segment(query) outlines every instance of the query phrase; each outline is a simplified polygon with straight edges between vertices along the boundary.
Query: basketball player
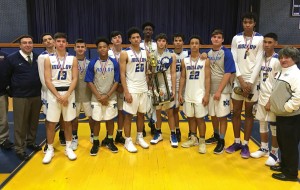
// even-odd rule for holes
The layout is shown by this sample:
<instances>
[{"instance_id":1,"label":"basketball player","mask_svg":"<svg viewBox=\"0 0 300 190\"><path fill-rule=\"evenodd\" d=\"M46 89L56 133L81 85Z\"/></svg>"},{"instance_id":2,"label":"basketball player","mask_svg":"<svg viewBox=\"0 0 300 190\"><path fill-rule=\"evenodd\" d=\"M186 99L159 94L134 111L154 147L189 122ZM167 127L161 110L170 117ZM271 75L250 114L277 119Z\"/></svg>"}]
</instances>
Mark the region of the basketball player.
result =
<instances>
[{"instance_id":1,"label":"basketball player","mask_svg":"<svg viewBox=\"0 0 300 190\"><path fill-rule=\"evenodd\" d=\"M120 78L119 67L118 62L114 59L108 56L109 44L109 40L103 37L99 37L96 41L97 50L99 54L99 58L95 59L89 64L85 79L92 92L92 117L95 122L94 129L94 136L92 149L90 151L90 155L96 156L99 149L99 143L100 121L106 121L106 125L108 136L108 141L106 147L114 153L118 152L118 148L114 145L113 140L114 121L112 120L118 115L117 102L117 96L116 91Z\"/></svg>"},{"instance_id":2,"label":"basketball player","mask_svg":"<svg viewBox=\"0 0 300 190\"><path fill-rule=\"evenodd\" d=\"M232 121L234 133L234 143L226 149L226 153L233 153L236 151L241 150L241 157L246 159L250 157L250 154L248 144L252 129L254 117L253 114L253 105L257 102L258 96L259 81L258 79L260 68L260 60L263 56L263 36L253 30L256 24L256 16L252 13L245 13L242 18L242 23L244 31L234 36L232 40L231 49L236 66L236 77L234 83L234 92L232 93L233 113ZM242 145L241 143L240 135L241 123L241 115L243 104L245 101L245 121L244 140Z\"/></svg>"},{"instance_id":3,"label":"basketball player","mask_svg":"<svg viewBox=\"0 0 300 190\"><path fill-rule=\"evenodd\" d=\"M179 114L180 104L178 100L179 84L181 72L181 60L182 60L186 57L188 57L188 52L187 50L183 50L183 47L185 38L183 34L180 34L178 33L173 35L173 41L174 49L173 51L176 57L176 83L175 102L175 108L173 109L174 121L175 121L176 135L178 142L181 142L181 133L179 125Z\"/></svg>"},{"instance_id":4,"label":"basketball player","mask_svg":"<svg viewBox=\"0 0 300 190\"><path fill-rule=\"evenodd\" d=\"M79 68L78 77L78 81L75 90L76 115L76 117L72 122L72 150L76 150L78 146L78 118L80 114L80 111L83 110L85 114L86 117L88 117L91 134L91 137L93 137L93 129L94 123L91 117L92 112L91 107L91 96L92 94L90 89L84 81L85 76L86 74L86 70L90 61L85 57L85 53L87 49L85 41L82 39L77 39L75 43L75 45L74 49L76 53L76 57L78 61L78 70Z\"/></svg>"},{"instance_id":5,"label":"basketball player","mask_svg":"<svg viewBox=\"0 0 300 190\"><path fill-rule=\"evenodd\" d=\"M137 152L137 149L132 142L131 133L131 121L134 114L137 114L137 133L136 144L138 144L143 148L149 148L149 145L145 142L143 138L144 116L146 112L147 91L148 91L146 76L146 68L147 54L146 50L142 50L140 47L140 43L141 39L140 35L140 31L137 27L132 27L127 31L128 36L131 46L126 50L121 52L120 59L120 68L122 85L124 90L124 96L125 100L123 104L123 109L126 113L124 122L125 142L125 148L130 152Z\"/></svg>"},{"instance_id":6,"label":"basketball player","mask_svg":"<svg viewBox=\"0 0 300 190\"><path fill-rule=\"evenodd\" d=\"M217 140L217 145L214 150L214 154L219 154L223 153L224 148L225 144L224 138L226 133L227 127L227 117L230 113L230 96L231 90L230 79L232 75L236 72L235 68L235 64L232 55L231 51L226 48L222 45L224 38L222 30L217 29L213 31L211 36L212 48L208 53L208 58L210 59L211 79L211 83L209 105L209 114L211 117L214 130L214 136ZM207 140L206 139L206 144L209 144Z\"/></svg>"},{"instance_id":7,"label":"basketball player","mask_svg":"<svg viewBox=\"0 0 300 190\"><path fill-rule=\"evenodd\" d=\"M115 143L118 143L125 144L125 140L122 134L124 123L124 118L125 116L122 110L123 110L123 103L124 99L123 88L121 83L118 84L117 93L117 98L118 112L118 116L117 120L118 128L115 139ZM122 45L122 33L119 31L113 31L110 36L111 40L112 46L108 52L109 57L115 58L119 64L120 59L120 55L122 50L121 43Z\"/></svg>"},{"instance_id":8,"label":"basketball player","mask_svg":"<svg viewBox=\"0 0 300 190\"><path fill-rule=\"evenodd\" d=\"M181 64L182 66L181 76L179 90L179 102L183 103L183 110L187 117L189 122L189 127L191 131L191 137L188 141L183 143L182 146L186 148L193 146L198 145L197 132L197 125L199 130L200 135L199 144L199 153L205 154L206 152L205 138L206 126L204 118L208 113L208 106L210 87L210 63L209 59L203 60L200 59L200 54L199 50L200 46L200 36L192 36L190 39L190 43L191 55L188 57L183 59ZM184 85L185 89L184 100L182 94Z\"/></svg>"},{"instance_id":9,"label":"basketball player","mask_svg":"<svg viewBox=\"0 0 300 190\"><path fill-rule=\"evenodd\" d=\"M153 86L154 90L157 94L153 94L154 98L159 98L155 96L164 97L167 92L167 86L173 101L169 102L156 106L156 114L157 118L156 129L155 134L153 138L150 142L152 144L157 144L158 142L163 140L161 129L162 122L161 109L165 109L168 117L168 121L169 127L171 131L170 142L173 148L178 148L178 143L175 131L175 123L174 118L173 111L175 104L174 98L176 89L176 59L175 54L171 53L167 48L167 37L165 33L161 33L156 36L157 50L153 52L155 59L157 59L157 65L155 68L156 76L158 80L159 86L157 87L153 84L149 84ZM162 71L166 72L166 77L167 81L165 81ZM153 83L155 83L154 75L152 76ZM164 83L166 82L168 86ZM159 93L157 90L158 87Z\"/></svg>"},{"instance_id":10,"label":"basketball player","mask_svg":"<svg viewBox=\"0 0 300 190\"><path fill-rule=\"evenodd\" d=\"M46 50L41 53L38 58L38 63L39 75L42 85L41 94L42 106L42 110L45 116L46 116L47 112L47 106L46 108L47 102L47 93L48 89L45 83L44 74L44 62L46 57L50 55L54 55L55 53L55 47L54 40L52 34L48 33L44 33L41 38L42 38L42 44L45 46ZM56 127L60 128L59 135L59 140L61 145L65 146L64 126L64 123L62 117L60 117L60 120ZM46 153L48 146L46 141L46 143L44 147L43 152ZM47 125L47 120L45 120L45 125Z\"/></svg>"},{"instance_id":11,"label":"basketball player","mask_svg":"<svg viewBox=\"0 0 300 190\"><path fill-rule=\"evenodd\" d=\"M157 50L157 44L152 38L155 28L155 26L152 22L148 21L144 23L143 23L142 27L144 40L141 41L140 46L143 49L150 53L150 51L155 52L153 51ZM157 119L156 116L156 112L154 111L149 119L149 121L148 126L149 126L151 130L151 134L154 135L155 131L155 123ZM146 136L145 127L143 130L143 136Z\"/></svg>"},{"instance_id":12,"label":"basketball player","mask_svg":"<svg viewBox=\"0 0 300 190\"><path fill-rule=\"evenodd\" d=\"M271 166L276 165L279 160L278 157L278 145L276 135L276 117L273 112L270 111L270 104L269 99L272 92L272 86L275 82L275 77L276 73L280 71L281 68L277 53L275 53L274 49L277 44L278 38L275 33L269 33L264 36L263 46L264 50L263 58L261 63L260 80L260 86L258 102L257 107L256 119L259 120L260 128L261 146L258 151L251 153L250 156L254 158L259 158L265 156L269 156L265 163L266 165ZM272 148L269 153L268 136L268 121L270 125L272 136Z\"/></svg>"},{"instance_id":13,"label":"basketball player","mask_svg":"<svg viewBox=\"0 0 300 190\"><path fill-rule=\"evenodd\" d=\"M45 82L48 89L47 94L47 124L46 128L47 136L48 148L42 162L45 164L50 163L54 155L53 142L55 135L55 126L59 119L62 112L65 128L65 134L66 144L65 153L67 157L71 160L75 160L77 157L73 151L71 147L72 137L72 128L71 121L76 118L76 114L75 95L74 90L76 86L78 74L78 63L76 57L68 55L66 51L67 41L67 35L64 33L56 33L54 36L56 51L55 55L48 56L45 60Z\"/></svg>"}]
</instances>

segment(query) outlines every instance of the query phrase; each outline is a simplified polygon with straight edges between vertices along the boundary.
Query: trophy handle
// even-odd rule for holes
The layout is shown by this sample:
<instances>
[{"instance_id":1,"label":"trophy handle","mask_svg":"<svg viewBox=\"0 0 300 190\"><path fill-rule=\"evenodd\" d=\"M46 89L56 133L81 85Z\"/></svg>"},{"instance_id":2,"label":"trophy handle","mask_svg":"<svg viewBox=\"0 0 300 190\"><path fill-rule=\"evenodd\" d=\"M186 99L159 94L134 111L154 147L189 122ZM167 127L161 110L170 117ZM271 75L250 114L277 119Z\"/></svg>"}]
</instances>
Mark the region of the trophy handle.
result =
<instances>
[{"instance_id":1,"label":"trophy handle","mask_svg":"<svg viewBox=\"0 0 300 190\"><path fill-rule=\"evenodd\" d=\"M173 96L171 99L171 94L169 89L169 85L167 79L165 71L162 72L163 75L166 87L167 95L169 100L172 101L174 100Z\"/></svg>"}]
</instances>

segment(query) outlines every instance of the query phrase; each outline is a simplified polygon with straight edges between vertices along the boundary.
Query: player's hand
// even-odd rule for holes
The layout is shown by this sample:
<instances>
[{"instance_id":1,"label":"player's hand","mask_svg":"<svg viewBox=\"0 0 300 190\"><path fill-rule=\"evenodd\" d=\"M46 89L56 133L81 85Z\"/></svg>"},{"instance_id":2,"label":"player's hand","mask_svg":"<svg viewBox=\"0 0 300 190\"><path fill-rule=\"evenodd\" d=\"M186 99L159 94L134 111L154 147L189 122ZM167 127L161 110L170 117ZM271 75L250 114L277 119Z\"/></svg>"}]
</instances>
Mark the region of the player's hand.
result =
<instances>
[{"instance_id":1,"label":"player's hand","mask_svg":"<svg viewBox=\"0 0 300 190\"><path fill-rule=\"evenodd\" d=\"M245 90L247 93L251 93L252 91L253 84L249 82L246 82L246 85Z\"/></svg>"},{"instance_id":2,"label":"player's hand","mask_svg":"<svg viewBox=\"0 0 300 190\"><path fill-rule=\"evenodd\" d=\"M127 103L132 103L133 99L131 94L129 92L124 94L125 100Z\"/></svg>"},{"instance_id":3,"label":"player's hand","mask_svg":"<svg viewBox=\"0 0 300 190\"><path fill-rule=\"evenodd\" d=\"M200 59L203 60L207 59L208 57L207 53L203 52L200 56Z\"/></svg>"},{"instance_id":4,"label":"player's hand","mask_svg":"<svg viewBox=\"0 0 300 190\"><path fill-rule=\"evenodd\" d=\"M217 91L214 95L213 98L214 100L219 101L221 96L221 93Z\"/></svg>"},{"instance_id":5,"label":"player's hand","mask_svg":"<svg viewBox=\"0 0 300 190\"><path fill-rule=\"evenodd\" d=\"M69 96L68 94L63 94L65 95L61 96L62 105L65 106L69 105L68 104L68 100Z\"/></svg>"},{"instance_id":6,"label":"player's hand","mask_svg":"<svg viewBox=\"0 0 300 190\"><path fill-rule=\"evenodd\" d=\"M209 96L207 95L205 95L202 100L202 102L203 106L207 106L209 101Z\"/></svg>"},{"instance_id":7,"label":"player's hand","mask_svg":"<svg viewBox=\"0 0 300 190\"><path fill-rule=\"evenodd\" d=\"M109 97L107 94L102 94L104 95L101 95L100 101L102 105L107 106L108 105Z\"/></svg>"},{"instance_id":8,"label":"player's hand","mask_svg":"<svg viewBox=\"0 0 300 190\"><path fill-rule=\"evenodd\" d=\"M179 94L178 99L179 103L182 104L184 103L184 100L181 94Z\"/></svg>"},{"instance_id":9,"label":"player's hand","mask_svg":"<svg viewBox=\"0 0 300 190\"><path fill-rule=\"evenodd\" d=\"M266 105L264 107L266 111L270 111L270 105L271 107L270 102L269 100Z\"/></svg>"}]
</instances>

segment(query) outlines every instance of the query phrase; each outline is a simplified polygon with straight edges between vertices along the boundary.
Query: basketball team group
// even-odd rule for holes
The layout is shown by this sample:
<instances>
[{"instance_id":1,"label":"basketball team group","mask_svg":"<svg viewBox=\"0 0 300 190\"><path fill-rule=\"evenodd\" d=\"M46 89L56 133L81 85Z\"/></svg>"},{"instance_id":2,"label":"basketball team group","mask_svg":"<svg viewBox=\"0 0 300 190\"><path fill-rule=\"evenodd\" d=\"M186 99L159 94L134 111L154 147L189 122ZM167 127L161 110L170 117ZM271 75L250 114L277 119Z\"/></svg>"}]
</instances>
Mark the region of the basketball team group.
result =
<instances>
[{"instance_id":1,"label":"basketball team group","mask_svg":"<svg viewBox=\"0 0 300 190\"><path fill-rule=\"evenodd\" d=\"M45 154L42 163L49 164L54 156L54 140L56 131L59 127L59 143L65 146L65 154L69 160L77 160L75 151L78 147L78 118L82 110L88 119L90 128L91 156L96 156L100 146L106 147L113 153L119 152L116 143L121 143L130 154L138 152L137 146L148 150L149 144L156 145L163 140L162 129L162 110L166 112L170 135L168 139L171 147L177 148L182 139L179 123L179 114L181 106L188 122L189 130L187 141L180 143L180 147L187 148L197 146L200 154L206 154L206 145L215 144L214 154L239 152L243 159L267 157L265 163L273 171L272 178L285 181L298 181L298 173L300 130L300 71L298 67L300 56L299 49L289 46L282 48L277 54L274 49L278 44L278 36L273 32L263 35L255 31L256 15L252 13L245 13L241 19L243 31L233 37L230 50L223 46L224 36L222 29L215 29L211 34L212 49L200 54L201 38L196 35L190 36L188 40L189 50L183 48L185 36L176 32L172 37L174 49L167 49L168 39L167 34L161 33L152 38L156 26L150 22L145 22L142 26L142 31L136 27L128 29L127 34L130 44L126 49L122 45L123 34L119 31L111 32L110 39L100 36L95 42L98 57L86 59L87 44L83 39L77 39L74 46L75 56L67 52L67 34L59 32L55 34L46 33L41 36L42 42L46 49L39 55L33 54L33 37L24 34L19 41L21 49L9 55L0 51L0 148L8 150L14 148L17 156L20 160L29 160L30 156L26 153L26 149L39 152L43 148L35 143L41 107L46 118L45 123L47 140L43 150ZM258 120L261 144L258 150L250 153L248 145L254 123L254 119ZM14 117L14 143L9 141L8 112L8 96L12 96ZM225 138L229 114L232 121L234 136L229 146L225 147ZM210 116L214 132L212 136L206 139L206 116ZM148 125L151 129L152 138L150 142L145 142L145 116L149 119ZM100 142L100 121L106 124L106 137ZM136 136L131 138L131 126L134 118L136 125ZM114 137L114 119L117 119L117 129ZM240 137L241 126L243 126L244 138ZM245 120L241 121L242 109Z\"/></svg>"}]
</instances>

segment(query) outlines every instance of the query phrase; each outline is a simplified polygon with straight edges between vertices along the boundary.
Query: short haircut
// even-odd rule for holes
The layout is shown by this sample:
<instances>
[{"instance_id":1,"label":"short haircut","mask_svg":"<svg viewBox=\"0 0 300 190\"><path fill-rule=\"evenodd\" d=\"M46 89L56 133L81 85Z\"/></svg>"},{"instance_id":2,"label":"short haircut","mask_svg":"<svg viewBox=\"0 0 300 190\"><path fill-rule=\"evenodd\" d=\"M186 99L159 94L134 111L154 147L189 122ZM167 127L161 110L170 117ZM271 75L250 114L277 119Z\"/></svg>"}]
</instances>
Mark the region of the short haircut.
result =
<instances>
[{"instance_id":1,"label":"short haircut","mask_svg":"<svg viewBox=\"0 0 300 190\"><path fill-rule=\"evenodd\" d=\"M201 44L201 40L200 36L196 35L192 35L189 40L189 44L190 43L192 39L198 39L199 40L199 44Z\"/></svg>"},{"instance_id":2,"label":"short haircut","mask_svg":"<svg viewBox=\"0 0 300 190\"><path fill-rule=\"evenodd\" d=\"M212 32L211 37L215 36L213 35L218 35L218 34L222 35L223 40L224 39L224 35L222 30L220 29L216 29Z\"/></svg>"},{"instance_id":3,"label":"short haircut","mask_svg":"<svg viewBox=\"0 0 300 190\"><path fill-rule=\"evenodd\" d=\"M174 33L172 37L174 42L175 38L180 37L181 37L182 41L185 41L185 37L184 34L180 33L175 33L175 35Z\"/></svg>"},{"instance_id":4,"label":"short haircut","mask_svg":"<svg viewBox=\"0 0 300 190\"><path fill-rule=\"evenodd\" d=\"M251 12L247 12L243 14L241 19L242 23L244 19L253 19L254 22L257 22L257 15L255 13Z\"/></svg>"},{"instance_id":5,"label":"short haircut","mask_svg":"<svg viewBox=\"0 0 300 190\"><path fill-rule=\"evenodd\" d=\"M141 32L140 29L136 27L132 27L130 28L129 28L127 32L128 38L131 38L132 34L138 33L140 36Z\"/></svg>"},{"instance_id":6,"label":"short haircut","mask_svg":"<svg viewBox=\"0 0 300 190\"><path fill-rule=\"evenodd\" d=\"M286 47L285 47L278 52L279 58L285 57L289 57L292 58L293 61L297 64L299 63L300 57L300 53L298 49L294 47L288 46Z\"/></svg>"},{"instance_id":7,"label":"short haircut","mask_svg":"<svg viewBox=\"0 0 300 190\"><path fill-rule=\"evenodd\" d=\"M83 43L86 44L84 40L80 38L76 40L75 43L75 44L79 43Z\"/></svg>"},{"instance_id":8,"label":"short haircut","mask_svg":"<svg viewBox=\"0 0 300 190\"><path fill-rule=\"evenodd\" d=\"M18 39L19 43L21 43L21 40L24 38L31 38L32 42L33 41L33 37L27 34L25 35L21 35L23 36L19 37L19 41Z\"/></svg>"},{"instance_id":9,"label":"short haircut","mask_svg":"<svg viewBox=\"0 0 300 190\"><path fill-rule=\"evenodd\" d=\"M58 32L54 34L54 38L55 40L59 38L63 38L67 40L67 36L66 33Z\"/></svg>"},{"instance_id":10,"label":"short haircut","mask_svg":"<svg viewBox=\"0 0 300 190\"><path fill-rule=\"evenodd\" d=\"M274 39L276 41L278 41L278 37L277 34L273 33L268 33L264 35L264 38L266 38L266 37Z\"/></svg>"},{"instance_id":11,"label":"short haircut","mask_svg":"<svg viewBox=\"0 0 300 190\"><path fill-rule=\"evenodd\" d=\"M43 42L43 37L48 35L52 37L53 39L53 35L50 33L43 33L41 36L41 42Z\"/></svg>"},{"instance_id":12,"label":"short haircut","mask_svg":"<svg viewBox=\"0 0 300 190\"><path fill-rule=\"evenodd\" d=\"M108 39L106 37L100 36L102 37L98 37L95 43L96 47L98 47L99 43L102 42L106 43L107 45L108 46L109 46L109 42L110 43Z\"/></svg>"},{"instance_id":13,"label":"short haircut","mask_svg":"<svg viewBox=\"0 0 300 190\"><path fill-rule=\"evenodd\" d=\"M155 40L158 41L160 39L165 39L167 42L168 38L167 40L167 35L165 33L161 33L157 35L156 34Z\"/></svg>"},{"instance_id":14,"label":"short haircut","mask_svg":"<svg viewBox=\"0 0 300 190\"><path fill-rule=\"evenodd\" d=\"M152 27L153 31L155 30L155 26L152 22L148 21L144 23L143 22L142 29L143 31L147 25L148 26Z\"/></svg>"},{"instance_id":15,"label":"short haircut","mask_svg":"<svg viewBox=\"0 0 300 190\"><path fill-rule=\"evenodd\" d=\"M110 37L112 40L112 38L117 36L120 35L122 36L122 33L119 31L113 31L110 33Z\"/></svg>"}]
</instances>

